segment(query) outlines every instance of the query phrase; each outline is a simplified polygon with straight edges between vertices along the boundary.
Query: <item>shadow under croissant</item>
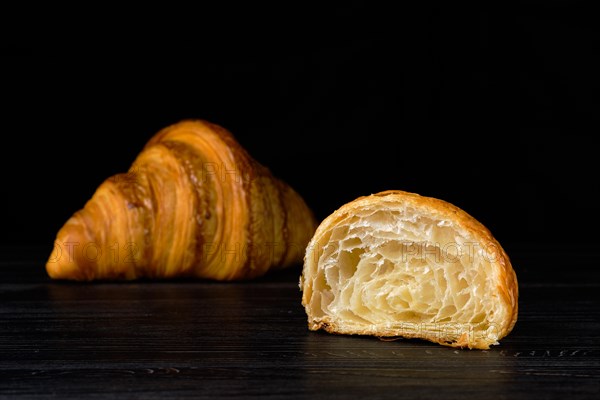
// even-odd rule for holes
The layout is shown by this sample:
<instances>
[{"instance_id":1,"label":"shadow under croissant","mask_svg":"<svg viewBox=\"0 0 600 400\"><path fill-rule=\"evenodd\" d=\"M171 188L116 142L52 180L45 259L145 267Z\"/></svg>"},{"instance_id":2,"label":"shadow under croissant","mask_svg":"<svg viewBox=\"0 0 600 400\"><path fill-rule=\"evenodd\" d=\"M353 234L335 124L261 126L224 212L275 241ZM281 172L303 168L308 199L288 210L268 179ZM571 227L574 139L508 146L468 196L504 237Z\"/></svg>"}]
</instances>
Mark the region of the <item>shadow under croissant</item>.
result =
<instances>
[{"instance_id":1,"label":"shadow under croissant","mask_svg":"<svg viewBox=\"0 0 600 400\"><path fill-rule=\"evenodd\" d=\"M465 351L443 346L420 339L405 339L400 337L376 339L372 336L330 334L319 330L305 337L303 343L304 362L310 372L305 375L304 390L309 393L321 393L334 392L342 387L359 396L372 397L383 391L394 389L401 393L419 397L435 397L449 390L458 388L462 396L475 395L484 392L498 398L509 397L512 393L517 375L510 372L516 369L516 357L506 356L506 349L495 348L482 351Z\"/></svg>"},{"instance_id":2,"label":"shadow under croissant","mask_svg":"<svg viewBox=\"0 0 600 400\"><path fill-rule=\"evenodd\" d=\"M270 282L262 284L258 281L233 283L188 280L150 281L139 282L98 282L93 285L75 282L55 282L35 288L35 297L41 305L36 312L43 321L45 348L55 354L64 362L93 360L114 361L122 367L131 364L140 365L140 354L148 365L160 365L164 362L170 365L203 367L219 365L226 368L223 360L231 356L233 350L238 358L246 355L258 359L257 349L283 344L293 336L308 335L297 288ZM31 289L23 297L33 298ZM290 317L294 322L293 327L289 326ZM294 308L290 315L290 305Z\"/></svg>"}]
</instances>

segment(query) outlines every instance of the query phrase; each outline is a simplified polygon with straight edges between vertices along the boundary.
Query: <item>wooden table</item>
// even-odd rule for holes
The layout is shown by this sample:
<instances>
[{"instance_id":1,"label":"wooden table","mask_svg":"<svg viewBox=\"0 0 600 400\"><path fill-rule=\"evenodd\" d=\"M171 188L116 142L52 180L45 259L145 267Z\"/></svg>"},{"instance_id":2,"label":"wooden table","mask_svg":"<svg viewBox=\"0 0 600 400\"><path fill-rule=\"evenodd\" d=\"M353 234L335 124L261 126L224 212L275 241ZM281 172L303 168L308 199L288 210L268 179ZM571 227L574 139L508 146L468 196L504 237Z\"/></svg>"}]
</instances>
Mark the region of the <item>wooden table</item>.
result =
<instances>
[{"instance_id":1,"label":"wooden table","mask_svg":"<svg viewBox=\"0 0 600 400\"><path fill-rule=\"evenodd\" d=\"M0 266L0 398L140 398L145 399L208 398L435 398L546 399L597 398L600 393L600 307L598 303L600 257L593 251L574 256L571 250L509 250L520 280L520 316L514 331L490 351L458 350L416 340L381 341L372 337L339 336L308 331L298 284L299 267L247 283L224 283L185 281L87 284L49 281L43 268L45 253L33 248L4 249Z\"/></svg>"}]
</instances>

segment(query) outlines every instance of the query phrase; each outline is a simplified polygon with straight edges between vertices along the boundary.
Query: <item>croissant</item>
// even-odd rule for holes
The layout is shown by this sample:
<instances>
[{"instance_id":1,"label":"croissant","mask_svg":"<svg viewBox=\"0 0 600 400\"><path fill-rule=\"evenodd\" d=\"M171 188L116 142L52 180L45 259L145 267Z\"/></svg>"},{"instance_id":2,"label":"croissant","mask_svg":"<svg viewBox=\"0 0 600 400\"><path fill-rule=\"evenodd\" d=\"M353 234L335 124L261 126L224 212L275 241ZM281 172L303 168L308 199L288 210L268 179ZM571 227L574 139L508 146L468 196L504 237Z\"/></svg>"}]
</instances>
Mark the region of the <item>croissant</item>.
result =
<instances>
[{"instance_id":1,"label":"croissant","mask_svg":"<svg viewBox=\"0 0 600 400\"><path fill-rule=\"evenodd\" d=\"M104 181L82 210L75 213L58 232L55 244L46 266L50 278L75 280L116 279L195 277L222 280L250 279L264 274L269 270L301 263L305 248L317 225L313 214L301 197L289 186L272 176L269 170L253 160L228 131L221 127L205 121L183 121L162 130L150 139L126 174L118 174Z\"/></svg>"},{"instance_id":2,"label":"croissant","mask_svg":"<svg viewBox=\"0 0 600 400\"><path fill-rule=\"evenodd\" d=\"M401 191L387 191L359 198L341 207L321 223L307 248L300 284L303 305L308 316L309 330L323 329L331 333L371 335L386 337L420 338L448 346L486 349L511 331L517 320L518 290L516 275L504 250L484 226L461 209L444 201Z\"/></svg>"}]
</instances>

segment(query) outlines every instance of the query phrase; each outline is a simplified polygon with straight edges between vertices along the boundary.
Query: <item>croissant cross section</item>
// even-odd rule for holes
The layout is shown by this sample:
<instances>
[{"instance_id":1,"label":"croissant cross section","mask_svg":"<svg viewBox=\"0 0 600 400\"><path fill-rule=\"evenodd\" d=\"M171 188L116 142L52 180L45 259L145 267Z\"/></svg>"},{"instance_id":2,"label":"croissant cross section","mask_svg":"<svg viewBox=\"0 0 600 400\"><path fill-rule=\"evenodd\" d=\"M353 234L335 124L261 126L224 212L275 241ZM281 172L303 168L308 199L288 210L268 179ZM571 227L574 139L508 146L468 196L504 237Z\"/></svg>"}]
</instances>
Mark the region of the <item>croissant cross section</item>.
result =
<instances>
[{"instance_id":1,"label":"croissant cross section","mask_svg":"<svg viewBox=\"0 0 600 400\"><path fill-rule=\"evenodd\" d=\"M322 329L334 333L373 335L382 337L399 336L407 338L421 338L448 346L487 349L511 331L517 319L518 291L516 276L506 253L485 227L465 212L445 201L400 191L388 191L358 199L343 206L322 222L307 248L300 286L303 292L302 302L308 316L310 330Z\"/></svg>"}]
</instances>

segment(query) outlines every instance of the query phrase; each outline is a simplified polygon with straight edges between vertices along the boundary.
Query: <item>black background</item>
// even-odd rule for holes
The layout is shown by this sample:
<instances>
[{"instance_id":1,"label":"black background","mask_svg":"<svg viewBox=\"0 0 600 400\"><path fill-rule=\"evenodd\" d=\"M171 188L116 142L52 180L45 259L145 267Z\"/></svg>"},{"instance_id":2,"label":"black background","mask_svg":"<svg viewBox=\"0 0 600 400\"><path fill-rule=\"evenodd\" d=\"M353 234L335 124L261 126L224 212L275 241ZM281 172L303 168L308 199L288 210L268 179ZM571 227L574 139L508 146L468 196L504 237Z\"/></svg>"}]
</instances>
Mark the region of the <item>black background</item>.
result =
<instances>
[{"instance_id":1,"label":"black background","mask_svg":"<svg viewBox=\"0 0 600 400\"><path fill-rule=\"evenodd\" d=\"M546 0L484 5L388 7L359 0L325 4L280 2L278 6L249 1L242 6L224 2L195 4L193 9L143 5L105 9L95 5L48 5L49 12L31 4L18 17L2 9L0 16L0 396L16 397L213 398L219 395L231 398L405 397L488 398L597 398L599 381L598 293L598 148L595 144L599 115L598 15L587 2ZM297 283L301 265L249 282L174 281L82 284L50 281L43 266L60 226L91 197L99 184L110 175L126 171L147 140L161 128L185 118L203 118L230 129L249 153L302 194L320 220L354 197L389 189L402 189L451 201L485 223L508 251L519 280L519 319L513 332L490 351L460 351L417 340L383 342L370 337L354 337L308 332Z\"/></svg>"},{"instance_id":2,"label":"black background","mask_svg":"<svg viewBox=\"0 0 600 400\"><path fill-rule=\"evenodd\" d=\"M391 10L351 1L343 5L298 8L249 5L174 14L150 20L141 15L124 17L120 22L105 21L85 30L87 19L57 35L52 29L28 46L6 46L1 57L1 170L0 200L2 220L0 239L3 245L41 245L50 248L57 230L75 210L81 208L104 178L126 170L147 140L161 128L185 118L203 118L228 128L258 161L298 190L321 219L353 198L387 189L401 189L444 199L462 208L484 223L507 248L532 245L594 247L598 241L597 192L597 149L588 133L598 132L598 36L594 15L580 2L528 2L512 9L450 9L427 7L417 10ZM133 17L144 26L125 38L113 33L126 26ZM72 42L81 34L82 45Z\"/></svg>"}]
</instances>

